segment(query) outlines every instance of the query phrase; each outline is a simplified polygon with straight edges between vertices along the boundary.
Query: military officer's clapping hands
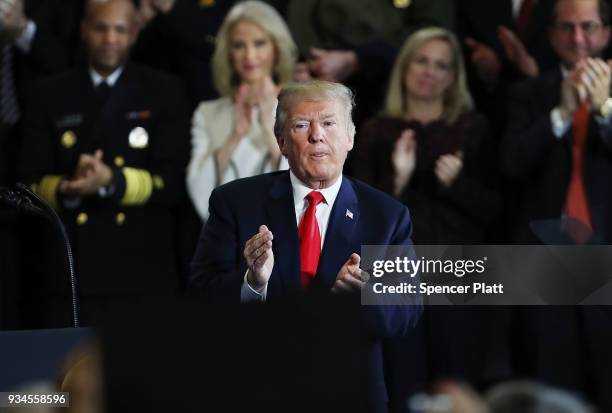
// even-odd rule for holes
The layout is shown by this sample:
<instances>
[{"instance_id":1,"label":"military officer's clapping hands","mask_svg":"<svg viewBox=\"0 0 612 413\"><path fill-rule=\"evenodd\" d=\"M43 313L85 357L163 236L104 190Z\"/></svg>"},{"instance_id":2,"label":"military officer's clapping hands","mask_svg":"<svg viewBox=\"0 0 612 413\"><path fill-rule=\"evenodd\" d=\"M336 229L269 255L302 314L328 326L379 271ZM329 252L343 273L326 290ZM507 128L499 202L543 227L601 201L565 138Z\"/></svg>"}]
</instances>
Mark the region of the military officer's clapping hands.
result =
<instances>
[{"instance_id":1,"label":"military officer's clapping hands","mask_svg":"<svg viewBox=\"0 0 612 413\"><path fill-rule=\"evenodd\" d=\"M62 181L59 188L60 192L66 195L75 196L88 196L96 194L99 188L108 186L112 183L113 175L112 169L102 161L103 153L99 148L93 155L89 154L81 154L79 160L75 173L71 178L67 178Z\"/></svg>"}]
</instances>

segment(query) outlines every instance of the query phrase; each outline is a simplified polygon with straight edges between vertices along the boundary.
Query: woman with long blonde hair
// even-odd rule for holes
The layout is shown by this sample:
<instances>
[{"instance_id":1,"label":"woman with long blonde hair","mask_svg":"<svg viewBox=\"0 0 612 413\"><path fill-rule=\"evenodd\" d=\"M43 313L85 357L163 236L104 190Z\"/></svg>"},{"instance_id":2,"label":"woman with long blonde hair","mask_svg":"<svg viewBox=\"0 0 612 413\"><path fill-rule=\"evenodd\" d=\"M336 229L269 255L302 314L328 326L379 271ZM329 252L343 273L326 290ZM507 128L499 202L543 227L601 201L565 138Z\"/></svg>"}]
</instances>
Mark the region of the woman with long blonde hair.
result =
<instances>
[{"instance_id":1,"label":"woman with long blonde hair","mask_svg":"<svg viewBox=\"0 0 612 413\"><path fill-rule=\"evenodd\" d=\"M216 186L236 179L288 167L286 161L282 157L273 132L274 116L277 95L281 85L291 80L297 55L297 48L283 19L272 7L260 1L247 1L236 4L228 13L218 33L213 58L213 80L222 98L201 103L193 115L192 130L192 150L190 162L187 169L187 189L202 220L208 218L208 198Z\"/></svg>"}]
</instances>

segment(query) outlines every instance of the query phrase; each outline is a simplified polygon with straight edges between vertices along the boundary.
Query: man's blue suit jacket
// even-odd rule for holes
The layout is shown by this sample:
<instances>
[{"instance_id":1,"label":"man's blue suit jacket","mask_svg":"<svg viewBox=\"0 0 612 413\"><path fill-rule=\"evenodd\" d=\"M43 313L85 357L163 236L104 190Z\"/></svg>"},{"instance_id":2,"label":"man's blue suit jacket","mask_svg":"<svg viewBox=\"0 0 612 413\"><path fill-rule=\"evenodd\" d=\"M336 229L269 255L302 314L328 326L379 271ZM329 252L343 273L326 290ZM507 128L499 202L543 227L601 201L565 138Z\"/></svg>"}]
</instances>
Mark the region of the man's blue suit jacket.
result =
<instances>
[{"instance_id":1,"label":"man's blue suit jacket","mask_svg":"<svg viewBox=\"0 0 612 413\"><path fill-rule=\"evenodd\" d=\"M298 234L292 188L288 171L280 171L234 181L214 189L209 202L210 216L202 232L192 264L191 280L192 287L215 299L223 298L228 301L239 302L241 288L247 268L243 253L245 243L258 232L260 225L266 225L273 235L274 268L268 285L267 300L271 301L284 295L300 292L300 263ZM343 176L340 190L332 209L316 278L318 285L329 290L333 285L339 270L353 253L361 254L361 245L411 245L412 226L408 209L392 197L355 180ZM405 335L418 319L422 310L419 304L402 306L368 306L363 313L371 334L375 337L395 337ZM382 372L382 357L379 339L375 340L370 362L374 381L374 397L381 401L387 398Z\"/></svg>"},{"instance_id":2,"label":"man's blue suit jacket","mask_svg":"<svg viewBox=\"0 0 612 413\"><path fill-rule=\"evenodd\" d=\"M210 217L202 232L192 266L191 279L195 287L216 298L224 297L229 301L238 302L247 265L242 252L246 242L258 232L260 225L266 225L273 235L274 268L268 285L267 300L272 302L275 298L300 290L300 263L298 234L292 188L288 171L281 171L233 181L214 190L210 199ZM410 237L412 228L408 209L393 198L364 184L343 176L342 183L331 214L316 278L318 285L331 290L339 270L353 252L361 254L361 245L411 245ZM395 323L385 323L384 336L402 335L420 313L412 309L403 317L393 317Z\"/></svg>"}]
</instances>

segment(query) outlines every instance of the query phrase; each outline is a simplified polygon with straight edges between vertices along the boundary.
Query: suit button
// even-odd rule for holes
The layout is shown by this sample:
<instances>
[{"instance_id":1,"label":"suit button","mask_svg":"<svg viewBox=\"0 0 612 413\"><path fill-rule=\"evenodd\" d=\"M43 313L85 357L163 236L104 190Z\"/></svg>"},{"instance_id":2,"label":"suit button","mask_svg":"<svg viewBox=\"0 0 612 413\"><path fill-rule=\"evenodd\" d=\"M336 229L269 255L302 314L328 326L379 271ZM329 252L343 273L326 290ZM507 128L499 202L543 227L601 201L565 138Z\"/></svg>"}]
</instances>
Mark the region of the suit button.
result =
<instances>
[{"instance_id":1,"label":"suit button","mask_svg":"<svg viewBox=\"0 0 612 413\"><path fill-rule=\"evenodd\" d=\"M116 156L114 159L114 164L118 167L123 167L125 163L125 161L123 157L121 156Z\"/></svg>"},{"instance_id":2,"label":"suit button","mask_svg":"<svg viewBox=\"0 0 612 413\"><path fill-rule=\"evenodd\" d=\"M125 213L121 212L117 214L115 218L117 225L120 226L125 222L126 217Z\"/></svg>"},{"instance_id":3,"label":"suit button","mask_svg":"<svg viewBox=\"0 0 612 413\"><path fill-rule=\"evenodd\" d=\"M157 190L163 190L164 186L164 181L162 177L158 175L153 175L152 179L154 188Z\"/></svg>"},{"instance_id":4,"label":"suit button","mask_svg":"<svg viewBox=\"0 0 612 413\"><path fill-rule=\"evenodd\" d=\"M76 221L78 225L84 225L88 220L88 216L86 213L82 212L77 215Z\"/></svg>"}]
</instances>

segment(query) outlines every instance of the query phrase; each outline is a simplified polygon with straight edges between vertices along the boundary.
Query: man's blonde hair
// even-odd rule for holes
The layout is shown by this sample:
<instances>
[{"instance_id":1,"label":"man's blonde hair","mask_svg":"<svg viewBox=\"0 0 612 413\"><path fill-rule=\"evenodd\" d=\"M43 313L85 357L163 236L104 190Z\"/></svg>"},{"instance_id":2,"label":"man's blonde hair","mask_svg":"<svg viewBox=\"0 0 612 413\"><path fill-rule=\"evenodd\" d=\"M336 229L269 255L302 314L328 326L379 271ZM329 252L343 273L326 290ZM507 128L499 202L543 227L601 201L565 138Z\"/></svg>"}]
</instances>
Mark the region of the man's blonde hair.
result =
<instances>
[{"instance_id":1,"label":"man's blonde hair","mask_svg":"<svg viewBox=\"0 0 612 413\"><path fill-rule=\"evenodd\" d=\"M339 83L317 80L295 83L291 83L282 88L279 95L274 128L274 132L277 137L281 136L285 127L286 122L289 109L298 102L303 101L335 101L342 105L345 122L349 136L353 138L355 134L355 127L352 117L352 111L355 105L353 92L347 87Z\"/></svg>"}]
</instances>

